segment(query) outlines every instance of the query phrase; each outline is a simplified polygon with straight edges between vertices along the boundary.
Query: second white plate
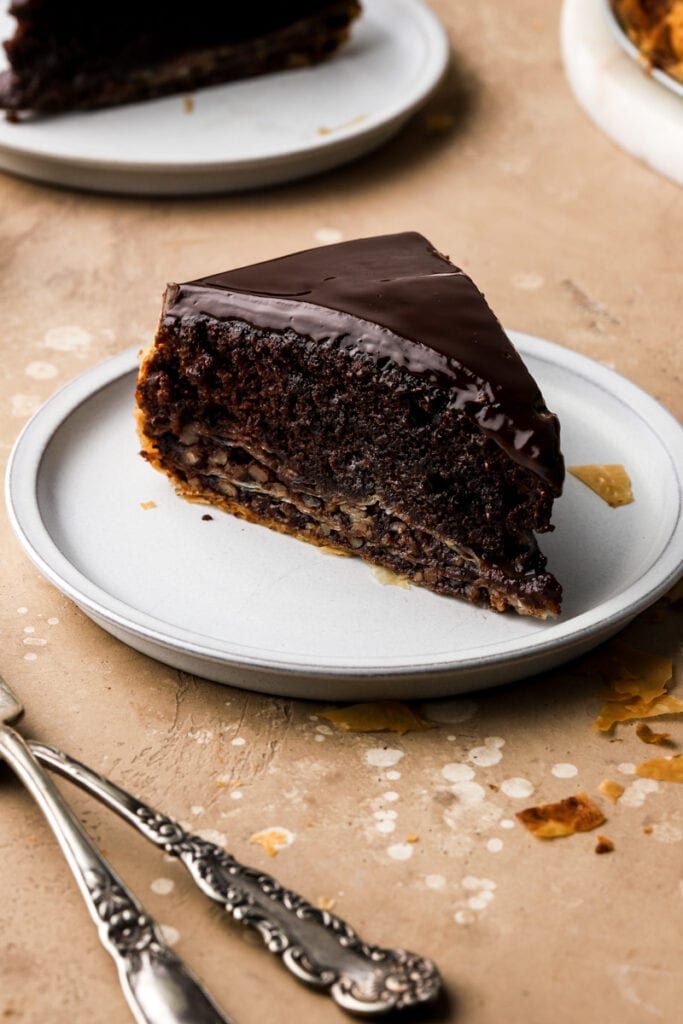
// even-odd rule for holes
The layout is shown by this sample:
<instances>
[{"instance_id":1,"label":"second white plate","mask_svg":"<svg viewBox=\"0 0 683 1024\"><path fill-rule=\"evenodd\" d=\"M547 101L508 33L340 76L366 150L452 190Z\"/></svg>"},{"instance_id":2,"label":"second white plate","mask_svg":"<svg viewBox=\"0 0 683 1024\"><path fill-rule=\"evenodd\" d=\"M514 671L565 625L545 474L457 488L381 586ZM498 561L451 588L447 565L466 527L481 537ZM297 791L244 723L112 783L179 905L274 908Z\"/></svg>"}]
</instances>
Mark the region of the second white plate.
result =
<instances>
[{"instance_id":1,"label":"second white plate","mask_svg":"<svg viewBox=\"0 0 683 1024\"><path fill-rule=\"evenodd\" d=\"M596 462L625 464L633 483L635 503L613 510L570 475L554 513L555 532L540 541L565 591L563 614L556 622L542 622L510 614L500 615L420 589L381 585L374 571L360 560L333 557L312 546L212 510L213 520L202 520L208 509L179 499L166 479L140 458L133 417L136 353L133 349L87 372L56 394L27 425L14 448L7 475L8 510L19 539L39 570L105 629L133 647L174 666L214 680L266 692L328 700L444 696L496 684L554 667L611 635L665 591L683 571L683 429L654 399L605 367L549 342L512 332L511 336L562 424L563 447L569 465Z\"/></svg>"},{"instance_id":2,"label":"second white plate","mask_svg":"<svg viewBox=\"0 0 683 1024\"><path fill-rule=\"evenodd\" d=\"M202 89L194 94L191 112L186 112L183 95L96 111L39 118L17 124L0 122L0 168L42 181L92 190L140 194L193 194L261 187L318 173L362 155L389 139L428 97L442 77L448 62L448 41L442 25L423 0L364 0L362 16L354 25L350 42L329 60L312 68L289 71ZM0 16L0 38L6 39L13 33L14 21L5 14Z\"/></svg>"}]
</instances>

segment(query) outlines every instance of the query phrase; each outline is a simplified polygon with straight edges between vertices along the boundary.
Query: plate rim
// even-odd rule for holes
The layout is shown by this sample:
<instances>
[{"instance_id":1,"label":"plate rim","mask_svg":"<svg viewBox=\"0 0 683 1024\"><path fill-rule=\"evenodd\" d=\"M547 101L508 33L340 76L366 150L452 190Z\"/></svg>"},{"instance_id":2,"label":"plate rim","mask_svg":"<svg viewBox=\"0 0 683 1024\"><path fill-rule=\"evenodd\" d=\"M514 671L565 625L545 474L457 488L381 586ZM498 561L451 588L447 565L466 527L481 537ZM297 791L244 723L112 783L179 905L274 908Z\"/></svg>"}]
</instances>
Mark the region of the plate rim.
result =
<instances>
[{"instance_id":1,"label":"plate rim","mask_svg":"<svg viewBox=\"0 0 683 1024\"><path fill-rule=\"evenodd\" d=\"M0 154L43 163L56 168L67 167L108 171L113 174L197 175L232 171L237 172L297 162L308 156L330 154L364 137L388 130L394 125L407 119L428 100L443 78L450 60L450 43L445 27L431 7L423 0L399 0L419 23L427 42L428 58L408 97L393 103L370 115L360 123L347 125L330 133L275 152L262 155L248 155L243 158L191 161L185 157L171 161L136 160L68 155L15 144L0 137ZM96 115L97 111L84 111L83 114ZM228 87L233 83L228 82L217 85ZM308 70L315 72L317 65ZM141 102L154 103L155 99Z\"/></svg>"},{"instance_id":2,"label":"plate rim","mask_svg":"<svg viewBox=\"0 0 683 1024\"><path fill-rule=\"evenodd\" d=\"M577 648L624 625L666 592L683 573L683 428L673 415L648 393L622 375L569 348L526 333L510 330L509 334L521 354L567 368L619 398L648 423L671 462L677 484L678 505L669 536L652 563L636 581L587 612L548 624L548 630L491 645L504 650L476 649L427 663L414 660L394 664L384 659L380 665L366 658L344 665L309 656L307 661L296 661L296 655L287 655L287 660L250 653L251 649L226 641L223 649L215 639L164 622L121 601L88 579L60 550L43 521L36 491L42 459L57 430L85 401L137 370L139 346L133 346L87 370L57 390L25 424L11 451L5 478L6 505L10 522L21 547L39 572L82 609L136 636L165 648L228 667L313 678L323 675L337 678L433 676L489 668L493 670L521 658L533 662L554 651Z\"/></svg>"}]
</instances>

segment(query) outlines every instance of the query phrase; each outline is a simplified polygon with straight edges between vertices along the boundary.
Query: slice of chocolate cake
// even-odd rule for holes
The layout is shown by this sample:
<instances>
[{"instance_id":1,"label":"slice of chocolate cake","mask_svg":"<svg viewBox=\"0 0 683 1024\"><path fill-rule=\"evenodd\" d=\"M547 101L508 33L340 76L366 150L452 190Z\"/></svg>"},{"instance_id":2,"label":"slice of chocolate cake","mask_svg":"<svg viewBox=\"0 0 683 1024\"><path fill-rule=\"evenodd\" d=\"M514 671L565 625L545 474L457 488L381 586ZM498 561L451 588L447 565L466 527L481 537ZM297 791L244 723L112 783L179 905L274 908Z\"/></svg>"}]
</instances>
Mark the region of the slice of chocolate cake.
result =
<instances>
[{"instance_id":1,"label":"slice of chocolate cake","mask_svg":"<svg viewBox=\"0 0 683 1024\"><path fill-rule=\"evenodd\" d=\"M350 22L361 12L358 0L298 0L245 4L219 3L197 0L188 8L155 0L121 0L114 4L96 4L82 0L65 3L54 0L12 0L10 10L17 20L15 36L4 44L11 68L0 75L0 105L14 121L21 112L57 112L72 109L90 109L141 100L279 70L315 64L334 52L348 38Z\"/></svg>"},{"instance_id":2,"label":"slice of chocolate cake","mask_svg":"<svg viewBox=\"0 0 683 1024\"><path fill-rule=\"evenodd\" d=\"M561 492L564 473L557 418L547 410L538 388L475 284L417 233L360 239L307 251L168 288L156 337L143 357L137 392L139 427L146 459L171 477L181 495L312 542L362 556L438 593L462 597L501 611L507 608L542 618L559 613L561 589L539 551L533 531L549 531L552 502Z\"/></svg>"}]
</instances>

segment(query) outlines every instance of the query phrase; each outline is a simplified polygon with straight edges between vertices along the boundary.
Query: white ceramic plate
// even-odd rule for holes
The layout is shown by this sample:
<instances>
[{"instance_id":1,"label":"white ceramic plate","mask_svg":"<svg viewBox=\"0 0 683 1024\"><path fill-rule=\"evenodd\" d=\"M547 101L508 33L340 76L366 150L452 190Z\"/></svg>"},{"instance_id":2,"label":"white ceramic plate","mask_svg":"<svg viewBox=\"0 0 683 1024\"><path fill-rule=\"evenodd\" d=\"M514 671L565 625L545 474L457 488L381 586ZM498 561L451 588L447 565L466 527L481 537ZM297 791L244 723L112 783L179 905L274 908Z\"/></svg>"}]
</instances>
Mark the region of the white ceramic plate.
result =
<instances>
[{"instance_id":1,"label":"white ceramic plate","mask_svg":"<svg viewBox=\"0 0 683 1024\"><path fill-rule=\"evenodd\" d=\"M566 76L578 102L600 130L622 148L660 173L683 185L683 111L681 98L670 84L675 81L666 75L668 89L663 87L661 74L647 74L641 65L628 54L623 45L624 35L618 28L606 0L564 0L561 22L561 47Z\"/></svg>"},{"instance_id":2,"label":"white ceramic plate","mask_svg":"<svg viewBox=\"0 0 683 1024\"><path fill-rule=\"evenodd\" d=\"M168 481L140 458L133 417L136 353L129 350L79 377L51 398L26 426L13 451L7 474L8 511L19 539L39 571L105 629L133 647L171 665L220 682L285 695L344 700L448 695L503 682L557 666L611 635L665 591L683 571L683 429L657 402L625 379L574 352L527 335L511 334L561 423L568 465L593 462L624 463L632 479L636 502L613 510L570 475L554 515L556 530L541 544L565 589L564 611L559 621L546 623L510 614L500 615L420 589L381 585L374 570L359 560L331 556L315 547L213 510L211 522L202 519L208 508L178 499Z\"/></svg>"},{"instance_id":3,"label":"white ceramic plate","mask_svg":"<svg viewBox=\"0 0 683 1024\"><path fill-rule=\"evenodd\" d=\"M194 109L187 113L182 95L91 112L59 115L16 124L0 122L0 167L17 174L52 183L94 190L143 194L189 194L255 188L314 174L355 158L375 148L395 133L436 87L448 63L448 41L442 25L423 0L363 0L363 14L354 25L350 42L328 61L312 68L284 72L202 89L193 94ZM6 0L1 0L0 39L10 37L15 21L6 14Z\"/></svg>"}]
</instances>

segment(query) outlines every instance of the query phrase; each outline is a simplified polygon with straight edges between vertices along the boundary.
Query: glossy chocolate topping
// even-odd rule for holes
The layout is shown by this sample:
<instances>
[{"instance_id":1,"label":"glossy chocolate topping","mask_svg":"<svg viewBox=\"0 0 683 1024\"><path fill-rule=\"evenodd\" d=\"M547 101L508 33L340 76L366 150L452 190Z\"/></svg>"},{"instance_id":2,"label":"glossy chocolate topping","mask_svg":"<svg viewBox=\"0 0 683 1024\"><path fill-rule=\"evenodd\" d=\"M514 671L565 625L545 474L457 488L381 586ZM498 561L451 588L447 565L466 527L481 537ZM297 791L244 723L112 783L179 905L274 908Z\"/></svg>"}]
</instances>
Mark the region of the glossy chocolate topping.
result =
<instances>
[{"instance_id":1,"label":"glossy chocolate topping","mask_svg":"<svg viewBox=\"0 0 683 1024\"><path fill-rule=\"evenodd\" d=\"M165 317L206 316L221 320L237 317L263 329L281 331L289 328L316 341L332 340L346 351L362 351L379 360L388 359L408 371L454 391L454 402L518 462L534 471L559 494L565 470L559 447L559 422L547 409L539 389L476 285L417 232L361 239L313 249L168 288L164 309Z\"/></svg>"}]
</instances>

